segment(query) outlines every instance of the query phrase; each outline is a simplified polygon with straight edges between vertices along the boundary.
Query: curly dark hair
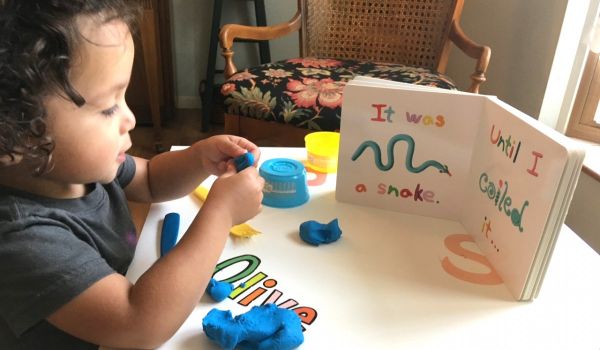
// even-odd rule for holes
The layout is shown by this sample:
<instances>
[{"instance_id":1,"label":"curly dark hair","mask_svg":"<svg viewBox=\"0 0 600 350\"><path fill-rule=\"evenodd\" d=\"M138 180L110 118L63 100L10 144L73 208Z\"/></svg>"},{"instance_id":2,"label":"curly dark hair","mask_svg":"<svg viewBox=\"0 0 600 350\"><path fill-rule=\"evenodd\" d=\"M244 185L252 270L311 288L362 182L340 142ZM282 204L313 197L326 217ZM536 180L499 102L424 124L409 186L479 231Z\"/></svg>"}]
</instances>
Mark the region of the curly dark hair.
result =
<instances>
[{"instance_id":1,"label":"curly dark hair","mask_svg":"<svg viewBox=\"0 0 600 350\"><path fill-rule=\"evenodd\" d=\"M50 170L52 166L51 155L55 144L46 131L46 112L42 102L45 95L55 93L59 94L71 100L78 106L85 105L85 99L74 89L68 77L72 64L73 55L81 39L76 22L77 17L86 15L99 16L105 23L118 18L128 24L131 31L134 32L140 12L139 0L0 0L0 159L9 157L13 161L22 157L37 161L34 173L38 175Z\"/></svg>"}]
</instances>

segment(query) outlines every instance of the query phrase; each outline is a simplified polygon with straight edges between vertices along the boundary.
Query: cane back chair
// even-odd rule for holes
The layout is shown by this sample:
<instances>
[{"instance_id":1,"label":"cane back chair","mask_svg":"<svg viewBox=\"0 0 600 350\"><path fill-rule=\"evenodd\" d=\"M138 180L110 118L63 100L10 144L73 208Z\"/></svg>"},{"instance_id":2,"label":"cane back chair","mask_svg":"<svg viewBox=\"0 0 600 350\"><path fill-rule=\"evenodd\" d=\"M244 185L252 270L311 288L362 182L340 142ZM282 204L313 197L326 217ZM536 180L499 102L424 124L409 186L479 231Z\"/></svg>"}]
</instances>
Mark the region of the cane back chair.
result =
<instances>
[{"instance_id":1,"label":"cane back chair","mask_svg":"<svg viewBox=\"0 0 600 350\"><path fill-rule=\"evenodd\" d=\"M271 26L260 27L231 24L223 26L220 33L220 43L225 61L225 82L221 87L220 97L224 106L224 132L242 136L259 143L265 139L269 145L292 146L304 146L303 137L310 132L320 130L339 131L343 86L357 74L404 82L450 89L457 89L451 79L444 74L451 44L455 45L469 57L477 60L468 91L478 93L480 84L484 82L491 51L489 47L476 44L465 35L459 25L464 0L297 0L298 11L290 21ZM238 71L233 61L233 39L271 40L288 34L299 30L301 56Z\"/></svg>"}]
</instances>

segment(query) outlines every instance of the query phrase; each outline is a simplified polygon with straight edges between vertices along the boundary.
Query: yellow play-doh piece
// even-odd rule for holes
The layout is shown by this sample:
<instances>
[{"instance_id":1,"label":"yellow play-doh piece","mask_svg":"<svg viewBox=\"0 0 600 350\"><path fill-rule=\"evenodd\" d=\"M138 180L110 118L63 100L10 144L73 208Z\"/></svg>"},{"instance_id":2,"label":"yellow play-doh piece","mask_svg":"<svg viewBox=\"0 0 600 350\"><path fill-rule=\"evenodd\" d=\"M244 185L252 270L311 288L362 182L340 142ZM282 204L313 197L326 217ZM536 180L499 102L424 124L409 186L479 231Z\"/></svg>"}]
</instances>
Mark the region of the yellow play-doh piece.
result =
<instances>
[{"instance_id":1,"label":"yellow play-doh piece","mask_svg":"<svg viewBox=\"0 0 600 350\"><path fill-rule=\"evenodd\" d=\"M205 187L201 186L198 186L193 192L195 196L203 202L206 200L209 191L210 190Z\"/></svg>"},{"instance_id":2,"label":"yellow play-doh piece","mask_svg":"<svg viewBox=\"0 0 600 350\"><path fill-rule=\"evenodd\" d=\"M261 232L255 229L249 225L244 223L239 225L233 226L230 231L230 234L234 235L234 236L246 238L254 236L261 233ZM205 201L208 195L209 189L203 186L199 186L192 192L196 197L203 202Z\"/></svg>"},{"instance_id":3,"label":"yellow play-doh piece","mask_svg":"<svg viewBox=\"0 0 600 350\"><path fill-rule=\"evenodd\" d=\"M244 224L237 225L232 227L229 233L235 236L246 238L254 236L261 233L261 232L255 229L249 225L244 223Z\"/></svg>"}]
</instances>

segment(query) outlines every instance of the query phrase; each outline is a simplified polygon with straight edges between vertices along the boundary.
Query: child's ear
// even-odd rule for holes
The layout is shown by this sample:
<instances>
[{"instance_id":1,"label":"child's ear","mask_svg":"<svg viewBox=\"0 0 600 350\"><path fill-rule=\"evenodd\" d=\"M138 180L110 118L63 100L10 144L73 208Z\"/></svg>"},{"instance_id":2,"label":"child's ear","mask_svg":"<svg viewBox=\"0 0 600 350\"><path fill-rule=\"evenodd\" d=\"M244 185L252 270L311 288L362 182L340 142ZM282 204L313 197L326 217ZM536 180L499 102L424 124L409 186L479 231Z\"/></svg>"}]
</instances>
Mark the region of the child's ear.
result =
<instances>
[{"instance_id":1,"label":"child's ear","mask_svg":"<svg viewBox=\"0 0 600 350\"><path fill-rule=\"evenodd\" d=\"M4 155L0 156L0 165L5 166L10 166L15 165L21 162L23 158L23 156L19 154L13 154L11 155Z\"/></svg>"}]
</instances>

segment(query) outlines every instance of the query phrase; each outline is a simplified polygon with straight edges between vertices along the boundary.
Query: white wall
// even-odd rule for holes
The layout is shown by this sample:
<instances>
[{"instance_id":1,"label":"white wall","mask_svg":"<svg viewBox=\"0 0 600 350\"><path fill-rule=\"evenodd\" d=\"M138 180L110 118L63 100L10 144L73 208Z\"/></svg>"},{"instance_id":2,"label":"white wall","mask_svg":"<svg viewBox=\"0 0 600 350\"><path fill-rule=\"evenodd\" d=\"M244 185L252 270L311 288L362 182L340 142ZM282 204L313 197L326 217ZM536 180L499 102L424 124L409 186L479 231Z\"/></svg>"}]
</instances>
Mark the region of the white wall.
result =
<instances>
[{"instance_id":1,"label":"white wall","mask_svg":"<svg viewBox=\"0 0 600 350\"><path fill-rule=\"evenodd\" d=\"M179 108L199 108L201 104L198 89L201 80L204 79L207 66L208 52L213 6L213 1L185 0L171 0L171 12L173 54L176 102ZM244 1L230 0L224 2L223 14L221 23L243 23L247 24L254 23L254 12L253 1ZM296 0L266 0L267 16L267 23L272 24L286 20L292 17L295 12ZM298 38L297 35L271 42L271 55L273 60L298 55ZM236 44L234 48L236 55L236 64L242 67L258 63L258 57L256 45L250 44ZM223 67L222 59L219 51L217 65L219 69Z\"/></svg>"},{"instance_id":2,"label":"white wall","mask_svg":"<svg viewBox=\"0 0 600 350\"><path fill-rule=\"evenodd\" d=\"M583 172L580 177L566 221L567 225L599 253L600 253L600 182L599 182Z\"/></svg>"},{"instance_id":3,"label":"white wall","mask_svg":"<svg viewBox=\"0 0 600 350\"><path fill-rule=\"evenodd\" d=\"M492 47L492 53L487 82L483 85L482 93L495 95L536 118L539 113L566 6L568 0L466 0L461 23L466 33L477 42L484 43ZM180 102L198 100L197 91L199 82L205 74L212 7L212 1L184 0L170 0L172 4L174 59L176 82L176 94ZM474 66L473 61L462 57L458 50L453 50L448 67L448 74L453 77L461 88L466 88ZM252 1L225 1L226 7L222 23L233 22L249 23L253 17ZM295 12L296 0L266 0L267 20L270 25L291 18ZM298 55L297 35L271 42L271 51L274 60ZM238 61L239 66L256 63L256 55L247 44L238 44L237 52L243 60Z\"/></svg>"},{"instance_id":4,"label":"white wall","mask_svg":"<svg viewBox=\"0 0 600 350\"><path fill-rule=\"evenodd\" d=\"M566 6L568 0L465 0L461 24L466 34L478 43L490 46L492 53L487 76L488 81L482 85L481 93L493 95L534 117L538 116L556 47ZM462 90L467 88L470 74L474 71L474 64L469 62L458 50L454 50L450 58L447 73L456 80Z\"/></svg>"},{"instance_id":5,"label":"white wall","mask_svg":"<svg viewBox=\"0 0 600 350\"><path fill-rule=\"evenodd\" d=\"M174 80L175 87L176 105L179 107L190 107L196 104L200 105L197 95L199 80L201 73L205 68L199 63L199 55L208 45L208 36L196 34L208 32L210 23L210 13L207 11L201 11L201 4L204 2L185 0L170 0L171 6L172 40Z\"/></svg>"}]
</instances>

